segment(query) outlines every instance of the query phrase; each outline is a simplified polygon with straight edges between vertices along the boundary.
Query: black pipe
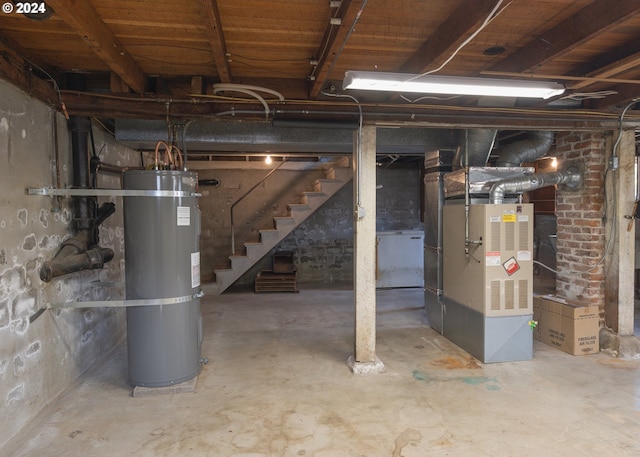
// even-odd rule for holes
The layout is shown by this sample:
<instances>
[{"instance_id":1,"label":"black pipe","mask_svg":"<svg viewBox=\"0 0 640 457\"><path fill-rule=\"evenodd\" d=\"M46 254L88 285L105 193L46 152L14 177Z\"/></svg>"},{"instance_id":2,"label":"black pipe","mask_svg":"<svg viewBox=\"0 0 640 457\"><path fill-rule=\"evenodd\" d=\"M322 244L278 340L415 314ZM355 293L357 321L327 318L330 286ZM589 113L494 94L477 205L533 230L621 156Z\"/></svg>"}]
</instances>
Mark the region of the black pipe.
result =
<instances>
[{"instance_id":1,"label":"black pipe","mask_svg":"<svg viewBox=\"0 0 640 457\"><path fill-rule=\"evenodd\" d=\"M277 118L272 120L272 127L293 128L324 129L356 130L359 126L358 120L346 120L342 121L330 120L310 120L291 119Z\"/></svg>"},{"instance_id":2,"label":"black pipe","mask_svg":"<svg viewBox=\"0 0 640 457\"><path fill-rule=\"evenodd\" d=\"M48 282L56 277L83 270L101 268L115 256L112 249L98 247L98 226L115 211L114 205L110 203L104 204L98 211L95 197L75 197L73 202L74 214L73 224L75 231L74 236L63 242L61 248L52 260L44 262L39 272L41 280ZM67 121L70 132L71 143L73 187L77 189L90 189L89 139L92 127L90 118L74 116ZM75 90L86 90L85 75L73 74L67 76L67 88Z\"/></svg>"},{"instance_id":3,"label":"black pipe","mask_svg":"<svg viewBox=\"0 0 640 457\"><path fill-rule=\"evenodd\" d=\"M111 202L105 202L98 208L96 216L95 225L97 227L101 225L108 217L115 213L115 204Z\"/></svg>"},{"instance_id":4,"label":"black pipe","mask_svg":"<svg viewBox=\"0 0 640 457\"><path fill-rule=\"evenodd\" d=\"M45 262L39 272L41 280L45 282L49 282L56 277L84 270L102 268L104 264L112 260L114 256L114 251L109 248L104 248L97 246L87 251L81 239L74 237L67 240L63 245L61 249L53 260Z\"/></svg>"},{"instance_id":5,"label":"black pipe","mask_svg":"<svg viewBox=\"0 0 640 457\"><path fill-rule=\"evenodd\" d=\"M91 120L88 118L74 116L69 119L68 124L70 129L72 152L73 174L73 188L86 189L90 188L89 164L88 151L88 137L91 126ZM76 230L93 230L93 206L90 197L78 197L74 199L74 223Z\"/></svg>"}]
</instances>

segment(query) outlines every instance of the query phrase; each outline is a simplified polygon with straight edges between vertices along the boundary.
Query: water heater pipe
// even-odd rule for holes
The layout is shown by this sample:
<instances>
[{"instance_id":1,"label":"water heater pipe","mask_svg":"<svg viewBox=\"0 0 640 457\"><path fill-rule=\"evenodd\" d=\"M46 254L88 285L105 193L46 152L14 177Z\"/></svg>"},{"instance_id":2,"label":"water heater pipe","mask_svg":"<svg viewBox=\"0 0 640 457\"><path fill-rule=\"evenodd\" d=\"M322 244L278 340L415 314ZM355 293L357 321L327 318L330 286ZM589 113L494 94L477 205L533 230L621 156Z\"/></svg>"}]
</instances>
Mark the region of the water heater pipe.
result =
<instances>
[{"instance_id":1,"label":"water heater pipe","mask_svg":"<svg viewBox=\"0 0 640 457\"><path fill-rule=\"evenodd\" d=\"M490 204L502 204L506 193L520 193L559 184L564 184L573 189L578 187L582 182L582 173L575 167L571 167L566 170L532 175L503 180L493 184L490 190Z\"/></svg>"}]
</instances>

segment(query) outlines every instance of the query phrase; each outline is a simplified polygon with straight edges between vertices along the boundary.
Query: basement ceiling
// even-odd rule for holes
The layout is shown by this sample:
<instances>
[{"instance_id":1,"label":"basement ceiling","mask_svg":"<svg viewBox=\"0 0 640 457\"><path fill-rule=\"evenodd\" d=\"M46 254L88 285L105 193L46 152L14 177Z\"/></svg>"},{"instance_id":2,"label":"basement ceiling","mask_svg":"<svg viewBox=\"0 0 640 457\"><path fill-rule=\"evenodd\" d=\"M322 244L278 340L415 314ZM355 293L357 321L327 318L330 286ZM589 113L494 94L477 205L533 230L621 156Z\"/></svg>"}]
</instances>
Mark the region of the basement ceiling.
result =
<instances>
[{"instance_id":1,"label":"basement ceiling","mask_svg":"<svg viewBox=\"0 0 640 457\"><path fill-rule=\"evenodd\" d=\"M446 127L553 128L557 130L617 128L622 109L630 104L625 121L635 126L639 118L632 101L640 95L640 0L317 0L48 0L46 4L6 1L0 17L0 76L68 114L110 119L168 120L178 122L204 118L222 120L271 122L277 120L352 122L362 113L364 122L387 126L408 125ZM346 70L357 70L526 79L559 82L568 88L564 95L539 102L521 99L499 100L481 97L352 92L341 89ZM259 92L265 103L252 95L234 90L214 93L213 84L228 83L256 86L282 94L282 100L272 92ZM27 5L47 13L25 14Z\"/></svg>"}]
</instances>

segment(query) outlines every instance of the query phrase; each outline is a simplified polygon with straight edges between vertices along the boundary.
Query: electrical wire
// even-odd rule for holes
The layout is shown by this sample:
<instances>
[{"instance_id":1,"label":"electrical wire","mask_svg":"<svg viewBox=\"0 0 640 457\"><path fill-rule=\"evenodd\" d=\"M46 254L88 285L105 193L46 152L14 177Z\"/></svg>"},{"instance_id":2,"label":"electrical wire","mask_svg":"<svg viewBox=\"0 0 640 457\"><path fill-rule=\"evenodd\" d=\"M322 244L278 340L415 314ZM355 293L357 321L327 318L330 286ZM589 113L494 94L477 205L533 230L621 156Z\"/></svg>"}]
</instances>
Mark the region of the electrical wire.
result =
<instances>
[{"instance_id":1,"label":"electrical wire","mask_svg":"<svg viewBox=\"0 0 640 457\"><path fill-rule=\"evenodd\" d=\"M485 28L507 8L512 2L507 3L503 8L499 9L504 0L498 0L495 6L482 23L468 38L464 40L444 62L437 68L420 74L409 79L409 81L438 72L454 59L459 52L468 44Z\"/></svg>"},{"instance_id":2,"label":"electrical wire","mask_svg":"<svg viewBox=\"0 0 640 457\"><path fill-rule=\"evenodd\" d=\"M453 95L445 97L429 96L423 96L416 99L412 100L407 97L403 96L405 95L400 95L400 98L410 103L415 103L426 99L433 100L445 101L454 99L462 97L459 95Z\"/></svg>"},{"instance_id":3,"label":"electrical wire","mask_svg":"<svg viewBox=\"0 0 640 457\"><path fill-rule=\"evenodd\" d=\"M356 158L357 162L356 171L356 204L358 212L362 208L361 201L361 164L362 152L361 145L362 141L363 119L363 114L360 102L354 97L348 94L337 94L321 91L321 94L331 97L340 98L346 98L351 100L356 103L359 111L358 138L356 152Z\"/></svg>"},{"instance_id":4,"label":"electrical wire","mask_svg":"<svg viewBox=\"0 0 640 457\"><path fill-rule=\"evenodd\" d=\"M569 95L558 98L560 100L570 99L569 100L581 101L589 99L601 99L611 95L614 95L618 93L617 91L597 91L595 92L581 92L573 93Z\"/></svg>"},{"instance_id":5,"label":"electrical wire","mask_svg":"<svg viewBox=\"0 0 640 457\"><path fill-rule=\"evenodd\" d=\"M26 62L37 69L41 72L45 74L53 84L54 88L58 95L59 100L62 104L62 99L60 87L54 77L52 76L45 70L27 58L21 55L19 56Z\"/></svg>"},{"instance_id":6,"label":"electrical wire","mask_svg":"<svg viewBox=\"0 0 640 457\"><path fill-rule=\"evenodd\" d=\"M322 45L321 51L318 56L315 56L318 63L322 61L326 54L331 37L331 33L328 33ZM329 23L332 29L335 25L331 20L336 18L341 8L336 8L335 14L331 15L331 11L329 11ZM319 66L315 65L311 73L311 76L315 76ZM362 11L363 5L360 11ZM358 16L359 18L359 13Z\"/></svg>"},{"instance_id":7,"label":"electrical wire","mask_svg":"<svg viewBox=\"0 0 640 457\"><path fill-rule=\"evenodd\" d=\"M91 119L98 124L108 133L114 137L115 137L115 132L111 130L101 121L97 118L96 119L95 117Z\"/></svg>"},{"instance_id":8,"label":"electrical wire","mask_svg":"<svg viewBox=\"0 0 640 457\"><path fill-rule=\"evenodd\" d=\"M363 0L357 13L356 14L348 32L347 33L340 47L336 53L327 71L327 78L329 78L335 63L339 58L343 51L346 44L354 30L357 23L367 4L367 0Z\"/></svg>"},{"instance_id":9,"label":"electrical wire","mask_svg":"<svg viewBox=\"0 0 640 457\"><path fill-rule=\"evenodd\" d=\"M234 60L238 58L250 61L266 62L283 63L296 63L305 62L305 63L309 60L305 58L289 59L271 59L255 57L250 57L234 53L230 55Z\"/></svg>"},{"instance_id":10,"label":"electrical wire","mask_svg":"<svg viewBox=\"0 0 640 457\"><path fill-rule=\"evenodd\" d=\"M263 97L257 92L264 92L276 96L280 102L284 102L284 97L281 93L271 89L252 85L228 83L218 83L213 85L213 90L214 94L226 91L234 91L246 94L251 96L258 100L264 107L265 111L265 117L268 118L271 111L269 106Z\"/></svg>"},{"instance_id":11,"label":"electrical wire","mask_svg":"<svg viewBox=\"0 0 640 457\"><path fill-rule=\"evenodd\" d=\"M299 75L293 73L275 69L271 68L263 67L244 62L241 60L233 60L233 63L236 63L251 68L262 71L268 71L293 78L297 78L300 76Z\"/></svg>"}]
</instances>

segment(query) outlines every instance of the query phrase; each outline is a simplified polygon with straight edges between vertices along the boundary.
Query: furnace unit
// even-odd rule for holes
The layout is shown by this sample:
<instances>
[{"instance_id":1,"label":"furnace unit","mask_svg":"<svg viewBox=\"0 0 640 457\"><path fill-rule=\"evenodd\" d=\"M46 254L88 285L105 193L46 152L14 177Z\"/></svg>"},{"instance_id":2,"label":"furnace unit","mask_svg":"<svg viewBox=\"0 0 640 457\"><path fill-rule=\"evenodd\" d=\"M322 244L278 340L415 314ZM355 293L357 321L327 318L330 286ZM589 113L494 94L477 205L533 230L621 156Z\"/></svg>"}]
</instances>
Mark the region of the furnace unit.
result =
<instances>
[{"instance_id":1,"label":"furnace unit","mask_svg":"<svg viewBox=\"0 0 640 457\"><path fill-rule=\"evenodd\" d=\"M445 228L443 242L443 295L444 317L442 325L442 334L485 363L532 359L532 331L528 323L532 320L533 274L533 208L531 204L473 204L468 207L468 219L465 213L465 205L461 202L445 205L443 217ZM468 223L468 239L464 232Z\"/></svg>"},{"instance_id":2,"label":"furnace unit","mask_svg":"<svg viewBox=\"0 0 640 457\"><path fill-rule=\"evenodd\" d=\"M466 170L452 170L451 156L440 152L427 154L425 181L425 309L432 328L483 362L499 362L531 359L533 345L530 324L532 317L533 271L533 205L520 203L519 193L506 194L501 204L490 204L489 192L495 183L526 178L534 173L530 167L470 167ZM427 163L438 166L426 168Z\"/></svg>"}]
</instances>

